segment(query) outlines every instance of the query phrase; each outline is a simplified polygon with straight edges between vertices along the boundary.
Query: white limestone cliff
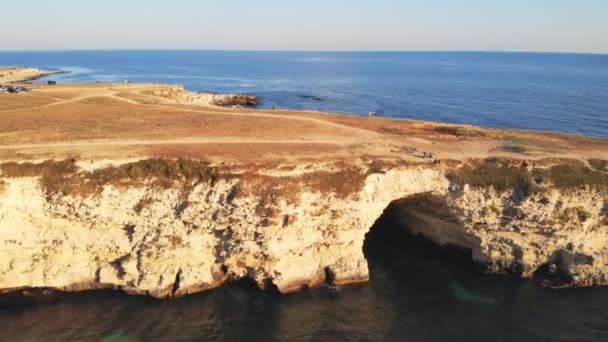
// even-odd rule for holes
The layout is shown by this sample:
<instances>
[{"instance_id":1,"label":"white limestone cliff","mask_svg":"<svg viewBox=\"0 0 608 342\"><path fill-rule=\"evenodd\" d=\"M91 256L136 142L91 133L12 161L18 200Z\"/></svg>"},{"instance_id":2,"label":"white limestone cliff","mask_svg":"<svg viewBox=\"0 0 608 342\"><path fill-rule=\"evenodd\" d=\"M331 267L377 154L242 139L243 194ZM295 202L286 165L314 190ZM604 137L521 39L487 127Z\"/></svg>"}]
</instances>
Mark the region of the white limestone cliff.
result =
<instances>
[{"instance_id":1,"label":"white limestone cliff","mask_svg":"<svg viewBox=\"0 0 608 342\"><path fill-rule=\"evenodd\" d=\"M572 286L608 285L608 233L605 192L589 187L574 191L551 188L513 203L513 192L455 184L445 176L449 170L424 166L400 166L379 173L363 174L361 186L351 193L340 193L336 190L321 190L305 183L295 186L301 179L285 176L288 187L298 190L290 197L270 185L257 191L248 190L255 181L246 177L225 177L213 182L198 182L185 190L184 186L158 187L151 181L130 185L102 184L99 192L84 195L55 193L46 190L40 175L19 177L4 175L0 177L0 288L3 292L33 288L48 288L70 291L105 288L117 288L133 294L144 294L162 298L185 295L220 286L229 281L245 277L253 278L261 287L275 286L283 293L320 285L326 282L338 285L367 281L369 272L363 250L365 235L392 201L401 200L403 222L410 230L440 243L458 245L472 250L474 259L486 265L488 272L507 272L529 277L543 267L572 275ZM314 168L305 172L319 172Z\"/></svg>"}]
</instances>

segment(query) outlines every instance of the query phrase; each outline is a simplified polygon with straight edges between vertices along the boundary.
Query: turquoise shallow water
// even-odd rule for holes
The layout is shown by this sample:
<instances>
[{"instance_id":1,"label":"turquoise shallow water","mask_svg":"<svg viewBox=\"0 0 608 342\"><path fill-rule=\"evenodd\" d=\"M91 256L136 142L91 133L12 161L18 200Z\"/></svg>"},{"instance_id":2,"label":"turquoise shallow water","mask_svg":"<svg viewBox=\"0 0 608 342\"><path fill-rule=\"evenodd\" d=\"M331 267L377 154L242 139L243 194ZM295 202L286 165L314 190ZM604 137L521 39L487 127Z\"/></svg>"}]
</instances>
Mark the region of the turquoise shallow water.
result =
<instances>
[{"instance_id":1,"label":"turquoise shallow water","mask_svg":"<svg viewBox=\"0 0 608 342\"><path fill-rule=\"evenodd\" d=\"M608 55L476 52L250 52L228 51L74 51L42 52L0 52L0 65L28 65L66 70L71 73L52 77L64 81L149 81L184 84L189 90L213 90L221 92L243 92L254 93L262 97L262 107L273 106L366 114L372 110L387 116L413 118L497 127L556 130L608 137Z\"/></svg>"}]
</instances>

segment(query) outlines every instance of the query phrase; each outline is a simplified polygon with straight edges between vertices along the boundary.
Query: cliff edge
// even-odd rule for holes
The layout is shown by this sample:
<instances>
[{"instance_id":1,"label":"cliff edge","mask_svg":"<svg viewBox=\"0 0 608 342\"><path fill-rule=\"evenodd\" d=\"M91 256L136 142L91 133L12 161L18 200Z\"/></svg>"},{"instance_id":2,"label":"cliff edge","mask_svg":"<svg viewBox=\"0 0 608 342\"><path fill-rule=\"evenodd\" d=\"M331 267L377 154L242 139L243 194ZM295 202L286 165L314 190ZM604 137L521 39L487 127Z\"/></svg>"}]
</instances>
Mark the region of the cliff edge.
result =
<instances>
[{"instance_id":1,"label":"cliff edge","mask_svg":"<svg viewBox=\"0 0 608 342\"><path fill-rule=\"evenodd\" d=\"M60 71L51 71L28 67L0 67L0 84L21 82L25 81L34 80L38 78L52 74L60 73Z\"/></svg>"},{"instance_id":2,"label":"cliff edge","mask_svg":"<svg viewBox=\"0 0 608 342\"><path fill-rule=\"evenodd\" d=\"M363 249L367 233L389 207L399 223L392 227L420 235L441 245L461 247L487 272L535 279L551 287L608 285L608 140L557 133L483 129L479 127L309 112L256 110L205 106L158 93L159 85L125 84L91 84L48 87L33 85L37 94L24 93L0 97L0 219L0 288L2 292L39 289L74 291L107 288L164 298L196 293L248 276L263 288L275 287L283 293L326 284L339 286L368 280L369 273Z\"/></svg>"}]
</instances>

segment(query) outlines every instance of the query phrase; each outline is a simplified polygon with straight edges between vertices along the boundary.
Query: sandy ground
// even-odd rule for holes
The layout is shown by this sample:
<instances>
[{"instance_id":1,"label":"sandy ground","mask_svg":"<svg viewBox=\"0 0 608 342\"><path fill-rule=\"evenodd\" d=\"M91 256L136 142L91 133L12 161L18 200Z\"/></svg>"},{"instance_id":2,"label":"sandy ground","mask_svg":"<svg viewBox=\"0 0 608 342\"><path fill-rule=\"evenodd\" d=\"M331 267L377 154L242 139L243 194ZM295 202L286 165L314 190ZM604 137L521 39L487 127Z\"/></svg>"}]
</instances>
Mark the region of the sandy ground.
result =
<instances>
[{"instance_id":1,"label":"sandy ground","mask_svg":"<svg viewBox=\"0 0 608 342\"><path fill-rule=\"evenodd\" d=\"M170 98L150 95L150 90L164 86L152 84L123 84L95 83L48 86L41 84L31 84L35 91L18 94L0 94L0 160L17 160L77 157L83 159L121 159L155 157L177 157L206 159L212 161L244 164L283 163L287 164L342 161L369 163L375 160L392 163L433 162L420 156L424 152L431 152L441 160L502 156L535 159L551 157L586 159L593 158L608 159L608 139L591 138L560 133L486 129L473 126L451 125L417 121L302 111L261 110L178 104Z\"/></svg>"}]
</instances>

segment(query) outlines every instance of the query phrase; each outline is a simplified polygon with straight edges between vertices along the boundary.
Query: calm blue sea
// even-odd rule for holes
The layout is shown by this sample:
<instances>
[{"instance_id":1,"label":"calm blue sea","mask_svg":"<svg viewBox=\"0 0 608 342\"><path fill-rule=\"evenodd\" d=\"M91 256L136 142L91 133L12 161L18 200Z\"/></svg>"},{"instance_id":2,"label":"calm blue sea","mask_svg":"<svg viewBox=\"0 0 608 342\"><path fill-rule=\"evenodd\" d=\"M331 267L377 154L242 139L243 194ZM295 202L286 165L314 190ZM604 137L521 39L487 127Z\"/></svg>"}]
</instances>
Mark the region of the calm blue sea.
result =
<instances>
[{"instance_id":1,"label":"calm blue sea","mask_svg":"<svg viewBox=\"0 0 608 342\"><path fill-rule=\"evenodd\" d=\"M0 52L0 65L24 65L69 71L63 75L50 77L62 81L149 81L181 84L191 90L206 90L253 93L262 97L262 107L268 108L274 105L285 108L306 109L362 114L372 111L391 117L413 118L445 122L475 124L490 127L556 130L608 137L608 55L572 54L475 52L256 52L234 51L62 51L58 52Z\"/></svg>"}]
</instances>

